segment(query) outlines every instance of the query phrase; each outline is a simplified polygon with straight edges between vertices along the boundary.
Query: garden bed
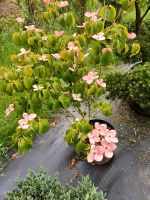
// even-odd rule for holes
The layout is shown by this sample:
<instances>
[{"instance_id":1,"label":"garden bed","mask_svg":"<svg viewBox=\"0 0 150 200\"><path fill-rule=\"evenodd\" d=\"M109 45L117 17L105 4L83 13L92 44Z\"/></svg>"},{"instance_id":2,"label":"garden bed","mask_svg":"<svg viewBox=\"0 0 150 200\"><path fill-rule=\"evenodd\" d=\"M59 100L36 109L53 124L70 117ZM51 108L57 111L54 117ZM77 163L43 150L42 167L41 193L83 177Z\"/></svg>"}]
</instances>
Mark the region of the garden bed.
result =
<instances>
[{"instance_id":1,"label":"garden bed","mask_svg":"<svg viewBox=\"0 0 150 200\"><path fill-rule=\"evenodd\" d=\"M11 1L12 0L1 0L0 3L0 18L3 17L14 15L18 14L20 10L19 7L15 6Z\"/></svg>"},{"instance_id":2,"label":"garden bed","mask_svg":"<svg viewBox=\"0 0 150 200\"><path fill-rule=\"evenodd\" d=\"M67 146L67 145L63 138L64 133L69 127L72 120L71 118L67 121L63 119L59 122L55 128L51 128L47 134L36 138L34 148L27 154L25 154L13 161L9 161L6 167L2 172L0 180L0 199L4 199L4 193L11 189L15 186L16 178L24 178L29 168L38 171L42 167L48 172L49 176L59 171L61 183L71 183L75 185L82 175L89 175L94 184L107 193L108 200L147 200L150 198L150 187L149 180L150 172L149 157L150 153L149 140L148 136L150 135L149 129L150 125L149 118L138 116L126 105L119 102L113 102L114 112L112 117L102 118L111 122L119 133L119 146L113 160L102 166L93 166L84 161L78 161L76 165L73 166L70 164L72 159L75 158L74 150Z\"/></svg>"}]
</instances>

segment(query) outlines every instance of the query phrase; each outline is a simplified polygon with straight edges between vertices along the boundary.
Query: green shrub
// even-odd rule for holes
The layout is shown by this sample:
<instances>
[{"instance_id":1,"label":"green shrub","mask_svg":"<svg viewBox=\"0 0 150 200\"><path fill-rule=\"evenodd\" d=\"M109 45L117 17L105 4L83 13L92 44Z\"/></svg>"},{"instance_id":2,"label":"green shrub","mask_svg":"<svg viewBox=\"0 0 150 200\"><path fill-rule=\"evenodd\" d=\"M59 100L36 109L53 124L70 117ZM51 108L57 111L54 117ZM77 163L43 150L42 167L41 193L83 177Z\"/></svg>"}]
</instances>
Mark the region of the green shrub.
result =
<instances>
[{"instance_id":1,"label":"green shrub","mask_svg":"<svg viewBox=\"0 0 150 200\"><path fill-rule=\"evenodd\" d=\"M47 176L47 174L42 170L37 174L31 171L27 173L26 179L17 182L17 188L12 191L7 193L7 200L105 200L105 196L102 191L98 192L96 187L92 184L88 177L82 177L82 179L80 183L79 182L76 188L71 187L73 186L66 185L64 188L61 184L58 179L58 175L52 176L54 177Z\"/></svg>"},{"instance_id":2,"label":"green shrub","mask_svg":"<svg viewBox=\"0 0 150 200\"><path fill-rule=\"evenodd\" d=\"M117 73L112 74L107 76L107 88L110 92L110 93L109 97L114 99L115 98L125 99L127 98L131 101L135 103L141 108L150 112L150 63L146 63L143 65L137 66L136 68L132 69L126 73L125 74Z\"/></svg>"}]
</instances>

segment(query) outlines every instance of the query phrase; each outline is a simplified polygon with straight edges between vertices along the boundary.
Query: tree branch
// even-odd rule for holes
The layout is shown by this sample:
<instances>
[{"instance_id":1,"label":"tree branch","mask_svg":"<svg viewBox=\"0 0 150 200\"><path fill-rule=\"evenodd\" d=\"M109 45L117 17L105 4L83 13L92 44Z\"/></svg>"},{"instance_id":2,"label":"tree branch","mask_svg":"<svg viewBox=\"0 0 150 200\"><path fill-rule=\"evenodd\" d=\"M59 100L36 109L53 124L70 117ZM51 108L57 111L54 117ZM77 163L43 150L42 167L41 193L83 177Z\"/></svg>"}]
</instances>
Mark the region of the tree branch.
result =
<instances>
[{"instance_id":1,"label":"tree branch","mask_svg":"<svg viewBox=\"0 0 150 200\"><path fill-rule=\"evenodd\" d=\"M141 19L142 22L143 20L148 13L150 9L150 6L149 6L143 15Z\"/></svg>"}]
</instances>

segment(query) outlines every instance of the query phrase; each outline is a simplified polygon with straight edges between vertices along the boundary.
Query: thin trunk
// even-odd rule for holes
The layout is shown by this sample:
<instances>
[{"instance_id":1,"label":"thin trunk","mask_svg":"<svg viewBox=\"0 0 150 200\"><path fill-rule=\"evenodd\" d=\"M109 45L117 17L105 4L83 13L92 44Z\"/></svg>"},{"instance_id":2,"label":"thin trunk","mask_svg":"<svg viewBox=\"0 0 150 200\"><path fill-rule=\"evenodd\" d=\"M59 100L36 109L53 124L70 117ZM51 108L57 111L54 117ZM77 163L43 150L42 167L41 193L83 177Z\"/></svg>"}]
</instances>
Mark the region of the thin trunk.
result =
<instances>
[{"instance_id":1,"label":"thin trunk","mask_svg":"<svg viewBox=\"0 0 150 200\"><path fill-rule=\"evenodd\" d=\"M122 16L123 10L121 6L117 6L116 11L116 17L115 21L118 23L120 23Z\"/></svg>"},{"instance_id":2,"label":"thin trunk","mask_svg":"<svg viewBox=\"0 0 150 200\"><path fill-rule=\"evenodd\" d=\"M135 3L136 18L135 29L136 34L138 35L139 33L140 27L142 22L141 11L140 4L139 0L136 0Z\"/></svg>"}]
</instances>

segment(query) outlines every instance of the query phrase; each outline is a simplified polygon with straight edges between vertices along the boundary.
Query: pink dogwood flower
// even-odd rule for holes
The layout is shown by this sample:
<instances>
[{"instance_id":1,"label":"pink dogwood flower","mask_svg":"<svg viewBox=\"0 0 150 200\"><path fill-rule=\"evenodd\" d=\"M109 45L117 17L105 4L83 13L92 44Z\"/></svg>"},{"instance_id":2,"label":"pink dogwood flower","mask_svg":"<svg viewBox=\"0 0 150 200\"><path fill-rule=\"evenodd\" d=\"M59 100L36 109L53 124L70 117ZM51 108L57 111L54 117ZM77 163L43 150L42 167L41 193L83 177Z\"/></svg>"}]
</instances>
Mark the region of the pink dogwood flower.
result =
<instances>
[{"instance_id":1,"label":"pink dogwood flower","mask_svg":"<svg viewBox=\"0 0 150 200\"><path fill-rule=\"evenodd\" d=\"M82 79L87 82L87 84L89 84L93 83L94 80L98 78L97 72L94 72L93 71L89 72L86 76L85 75Z\"/></svg>"},{"instance_id":2,"label":"pink dogwood flower","mask_svg":"<svg viewBox=\"0 0 150 200\"><path fill-rule=\"evenodd\" d=\"M39 56L39 60L42 61L48 61L46 54L43 54L40 58Z\"/></svg>"},{"instance_id":3,"label":"pink dogwood flower","mask_svg":"<svg viewBox=\"0 0 150 200\"><path fill-rule=\"evenodd\" d=\"M96 36L96 34L91 37L94 39L100 41L105 40L105 37L103 32L99 32Z\"/></svg>"},{"instance_id":4,"label":"pink dogwood flower","mask_svg":"<svg viewBox=\"0 0 150 200\"><path fill-rule=\"evenodd\" d=\"M73 99L76 101L82 101L81 96L81 94L72 94Z\"/></svg>"},{"instance_id":5,"label":"pink dogwood flower","mask_svg":"<svg viewBox=\"0 0 150 200\"><path fill-rule=\"evenodd\" d=\"M56 59L60 59L61 57L59 53L54 53L56 54L50 54Z\"/></svg>"},{"instance_id":6,"label":"pink dogwood flower","mask_svg":"<svg viewBox=\"0 0 150 200\"><path fill-rule=\"evenodd\" d=\"M99 79L95 81L97 82L97 84L101 87L105 88L106 87L106 83L104 83L103 79Z\"/></svg>"},{"instance_id":7,"label":"pink dogwood flower","mask_svg":"<svg viewBox=\"0 0 150 200\"><path fill-rule=\"evenodd\" d=\"M74 65L70 68L68 68L70 71L75 72L77 64L76 66L76 64L72 64Z\"/></svg>"},{"instance_id":8,"label":"pink dogwood flower","mask_svg":"<svg viewBox=\"0 0 150 200\"><path fill-rule=\"evenodd\" d=\"M64 31L55 31L55 36L57 37L61 37L64 33Z\"/></svg>"},{"instance_id":9,"label":"pink dogwood flower","mask_svg":"<svg viewBox=\"0 0 150 200\"><path fill-rule=\"evenodd\" d=\"M116 131L114 130L110 130L105 137L105 140L109 143L118 143L118 138L116 136Z\"/></svg>"},{"instance_id":10,"label":"pink dogwood flower","mask_svg":"<svg viewBox=\"0 0 150 200\"><path fill-rule=\"evenodd\" d=\"M10 113L14 111L14 104L10 104L8 107L7 109L6 107L5 114L6 117L10 115Z\"/></svg>"},{"instance_id":11,"label":"pink dogwood flower","mask_svg":"<svg viewBox=\"0 0 150 200\"><path fill-rule=\"evenodd\" d=\"M136 34L134 33L129 33L127 36L128 39L132 39L136 38Z\"/></svg>"},{"instance_id":12,"label":"pink dogwood flower","mask_svg":"<svg viewBox=\"0 0 150 200\"><path fill-rule=\"evenodd\" d=\"M113 156L113 151L117 148L116 144L112 143L108 143L105 139L102 139L101 144L104 148L104 154L106 158L112 158Z\"/></svg>"},{"instance_id":13,"label":"pink dogwood flower","mask_svg":"<svg viewBox=\"0 0 150 200\"><path fill-rule=\"evenodd\" d=\"M17 17L16 20L18 23L24 23L25 22L25 18Z\"/></svg>"},{"instance_id":14,"label":"pink dogwood flower","mask_svg":"<svg viewBox=\"0 0 150 200\"><path fill-rule=\"evenodd\" d=\"M76 27L81 28L85 28L85 26L86 22L81 25L77 25Z\"/></svg>"},{"instance_id":15,"label":"pink dogwood flower","mask_svg":"<svg viewBox=\"0 0 150 200\"><path fill-rule=\"evenodd\" d=\"M35 28L34 31L37 32L42 32L44 30L37 28Z\"/></svg>"},{"instance_id":16,"label":"pink dogwood flower","mask_svg":"<svg viewBox=\"0 0 150 200\"><path fill-rule=\"evenodd\" d=\"M23 113L22 117L23 115L23 119L25 119L27 121L31 121L37 117L37 114L33 113L29 114L27 113Z\"/></svg>"},{"instance_id":17,"label":"pink dogwood flower","mask_svg":"<svg viewBox=\"0 0 150 200\"><path fill-rule=\"evenodd\" d=\"M43 41L47 41L48 40L48 36L43 36L42 39Z\"/></svg>"},{"instance_id":18,"label":"pink dogwood flower","mask_svg":"<svg viewBox=\"0 0 150 200\"><path fill-rule=\"evenodd\" d=\"M48 4L52 3L52 0L44 0L42 1L46 4Z\"/></svg>"},{"instance_id":19,"label":"pink dogwood flower","mask_svg":"<svg viewBox=\"0 0 150 200\"><path fill-rule=\"evenodd\" d=\"M30 51L29 49L27 52L25 48L21 48L20 51L22 53L17 54L20 56L28 53Z\"/></svg>"},{"instance_id":20,"label":"pink dogwood flower","mask_svg":"<svg viewBox=\"0 0 150 200\"><path fill-rule=\"evenodd\" d=\"M34 30L35 30L35 26L33 25L28 25L30 26L25 26L26 29L31 31Z\"/></svg>"},{"instance_id":21,"label":"pink dogwood flower","mask_svg":"<svg viewBox=\"0 0 150 200\"><path fill-rule=\"evenodd\" d=\"M38 116L34 113L29 114L27 113L23 113L22 117L23 118L19 120L18 123L18 129L28 129L29 127L29 123L28 125L29 121L31 121L37 117Z\"/></svg>"},{"instance_id":22,"label":"pink dogwood flower","mask_svg":"<svg viewBox=\"0 0 150 200\"><path fill-rule=\"evenodd\" d=\"M59 8L61 8L69 6L69 5L68 1L61 1L57 4Z\"/></svg>"},{"instance_id":23,"label":"pink dogwood flower","mask_svg":"<svg viewBox=\"0 0 150 200\"><path fill-rule=\"evenodd\" d=\"M45 88L41 85L42 84L38 85L35 84L31 87L33 87L33 91L40 91Z\"/></svg>"},{"instance_id":24,"label":"pink dogwood flower","mask_svg":"<svg viewBox=\"0 0 150 200\"><path fill-rule=\"evenodd\" d=\"M98 122L96 122L94 126L96 128L94 129L101 130L106 130L107 129L107 125L105 124L101 124Z\"/></svg>"},{"instance_id":25,"label":"pink dogwood flower","mask_svg":"<svg viewBox=\"0 0 150 200\"><path fill-rule=\"evenodd\" d=\"M102 146L97 146L93 145L91 148L91 149L87 157L87 161L90 163L94 161L97 161L98 162L102 161L104 156L103 157L104 149Z\"/></svg>"},{"instance_id":26,"label":"pink dogwood flower","mask_svg":"<svg viewBox=\"0 0 150 200\"><path fill-rule=\"evenodd\" d=\"M74 50L77 54L79 51L79 47L73 42L69 42L68 45L68 49L70 50Z\"/></svg>"},{"instance_id":27,"label":"pink dogwood flower","mask_svg":"<svg viewBox=\"0 0 150 200\"><path fill-rule=\"evenodd\" d=\"M95 11L97 12L88 12L88 10L85 14L86 17L90 18L96 16L98 14L99 10Z\"/></svg>"},{"instance_id":28,"label":"pink dogwood flower","mask_svg":"<svg viewBox=\"0 0 150 200\"><path fill-rule=\"evenodd\" d=\"M90 144L94 145L96 142L100 142L99 131L95 129L93 129L91 133L88 134L88 136Z\"/></svg>"}]
</instances>

